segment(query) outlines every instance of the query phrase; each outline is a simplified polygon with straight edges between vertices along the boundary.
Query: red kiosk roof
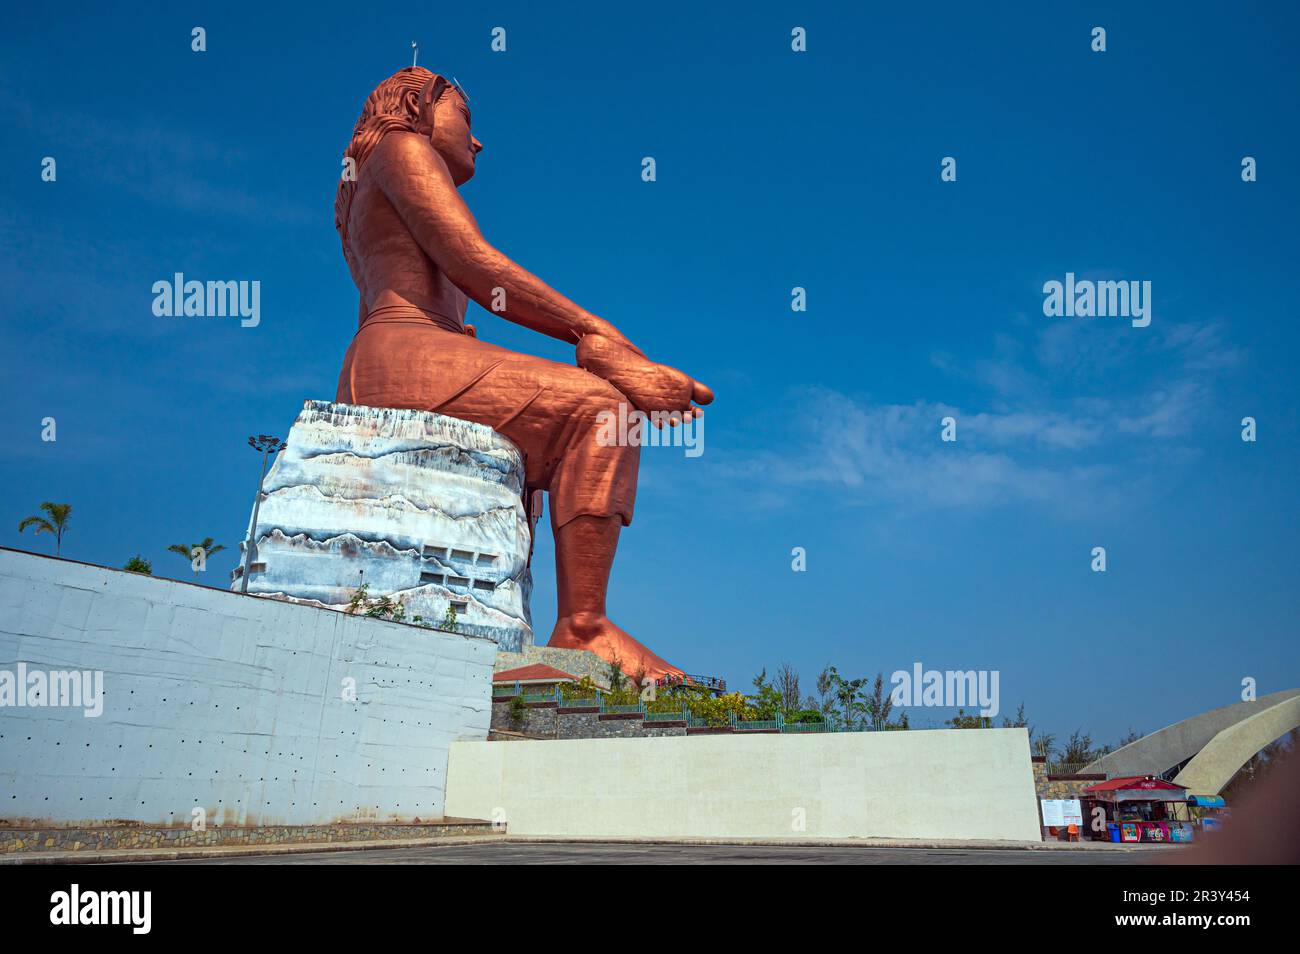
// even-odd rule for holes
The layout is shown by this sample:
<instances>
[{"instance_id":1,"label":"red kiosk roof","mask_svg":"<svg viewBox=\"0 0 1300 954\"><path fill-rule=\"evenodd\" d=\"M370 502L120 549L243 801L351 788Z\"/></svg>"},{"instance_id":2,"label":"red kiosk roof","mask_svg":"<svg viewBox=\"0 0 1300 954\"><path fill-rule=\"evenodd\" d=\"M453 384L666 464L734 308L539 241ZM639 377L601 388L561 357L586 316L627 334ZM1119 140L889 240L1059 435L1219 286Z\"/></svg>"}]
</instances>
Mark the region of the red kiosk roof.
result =
<instances>
[{"instance_id":1,"label":"red kiosk roof","mask_svg":"<svg viewBox=\"0 0 1300 954\"><path fill-rule=\"evenodd\" d=\"M575 676L545 664L533 664L497 672L493 676L493 682L558 681L577 681Z\"/></svg>"},{"instance_id":2,"label":"red kiosk roof","mask_svg":"<svg viewBox=\"0 0 1300 954\"><path fill-rule=\"evenodd\" d=\"M1156 778L1142 776L1114 778L1088 787L1082 790L1086 793L1105 792L1126 790L1149 791L1186 791L1185 787L1181 786Z\"/></svg>"}]
</instances>

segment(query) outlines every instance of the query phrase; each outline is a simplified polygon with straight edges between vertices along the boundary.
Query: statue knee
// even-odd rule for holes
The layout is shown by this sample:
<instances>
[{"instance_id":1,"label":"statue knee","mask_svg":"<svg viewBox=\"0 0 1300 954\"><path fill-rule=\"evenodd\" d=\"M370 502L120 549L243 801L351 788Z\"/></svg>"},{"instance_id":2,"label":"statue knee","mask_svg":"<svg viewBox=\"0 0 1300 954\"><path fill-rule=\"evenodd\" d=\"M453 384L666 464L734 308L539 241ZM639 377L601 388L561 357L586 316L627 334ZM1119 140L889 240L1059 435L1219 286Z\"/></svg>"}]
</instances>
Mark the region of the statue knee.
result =
<instances>
[{"instance_id":1,"label":"statue knee","mask_svg":"<svg viewBox=\"0 0 1300 954\"><path fill-rule=\"evenodd\" d=\"M580 400L581 410L594 418L606 411L617 415L621 404L627 404L627 398L615 387L607 381L588 375L589 380L582 389Z\"/></svg>"}]
</instances>

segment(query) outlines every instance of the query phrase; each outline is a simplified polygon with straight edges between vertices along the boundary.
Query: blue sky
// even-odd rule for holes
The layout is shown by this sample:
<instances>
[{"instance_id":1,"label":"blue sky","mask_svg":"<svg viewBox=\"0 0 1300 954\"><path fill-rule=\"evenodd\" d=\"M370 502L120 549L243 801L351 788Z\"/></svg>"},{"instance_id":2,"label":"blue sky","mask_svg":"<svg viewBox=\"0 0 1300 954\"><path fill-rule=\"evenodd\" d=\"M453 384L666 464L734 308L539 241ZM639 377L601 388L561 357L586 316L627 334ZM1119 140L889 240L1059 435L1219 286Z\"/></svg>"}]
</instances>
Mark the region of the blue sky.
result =
<instances>
[{"instance_id":1,"label":"blue sky","mask_svg":"<svg viewBox=\"0 0 1300 954\"><path fill-rule=\"evenodd\" d=\"M588 6L493 4L485 10L318 3L300 13L229 3L156 5L129 16L94 5L22 6L7 14L1 51L0 340L4 353L1 545L49 551L48 541L15 528L47 498L75 505L65 556L115 566L141 552L161 575L188 578L188 565L165 547L211 535L231 548L211 561L209 584L226 581L258 477L247 434L286 432L304 398L332 398L357 306L331 217L340 157L365 95L421 46L421 65L457 76L468 91L483 155L465 196L490 242L663 359L714 386L702 458L665 448L644 450L636 522L624 533L610 598L613 618L676 664L745 686L756 670L790 660L810 683L827 662L855 676L912 667L1000 670L1002 706L1061 736L1081 726L1103 741L1237 700L1242 677L1256 677L1261 693L1300 685L1297 639L1297 180L1297 12L1273 6L1034 4L847 11L839 4ZM262 323L153 317L151 285L174 274L262 282ZM1042 284L1065 276L1152 282L1153 322L1044 317ZM473 320L488 340L567 362L572 350L476 310ZM549 533L538 545L534 614L543 639L555 617ZM958 442L939 441L939 418L958 418ZM1257 157L1258 182L1241 182L1241 157ZM791 27L808 29L808 52L790 51ZM1257 417L1260 440L1244 444L1239 421ZM940 182L941 157L957 158L957 182ZM1107 547L1107 573L1090 571L1092 547ZM41 157L57 158L57 182L40 181ZM808 311L791 312L791 287L807 288ZM507 52L489 50L492 27L507 28ZM190 51L193 26L206 27L208 52ZM641 181L641 157L656 157L658 181ZM1106 53L1089 50L1095 25L1108 29ZM39 440L45 416L57 418L58 442ZM791 572L794 546L807 549L807 572ZM914 723L938 722L948 713L915 711Z\"/></svg>"}]
</instances>

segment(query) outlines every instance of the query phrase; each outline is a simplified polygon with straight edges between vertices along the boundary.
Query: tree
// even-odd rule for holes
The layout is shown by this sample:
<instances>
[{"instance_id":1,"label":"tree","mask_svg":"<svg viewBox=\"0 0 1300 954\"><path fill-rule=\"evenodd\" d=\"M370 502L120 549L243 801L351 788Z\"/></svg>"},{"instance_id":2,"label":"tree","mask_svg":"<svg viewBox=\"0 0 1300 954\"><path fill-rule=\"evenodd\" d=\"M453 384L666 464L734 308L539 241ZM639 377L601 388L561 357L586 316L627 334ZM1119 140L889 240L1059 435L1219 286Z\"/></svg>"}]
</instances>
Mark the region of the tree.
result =
<instances>
[{"instance_id":1,"label":"tree","mask_svg":"<svg viewBox=\"0 0 1300 954\"><path fill-rule=\"evenodd\" d=\"M1068 739L1061 755L1060 762L1069 765L1084 765L1094 760L1098 755L1093 749L1093 745L1090 735L1077 728Z\"/></svg>"},{"instance_id":2,"label":"tree","mask_svg":"<svg viewBox=\"0 0 1300 954\"><path fill-rule=\"evenodd\" d=\"M61 539L67 529L72 508L71 504L61 504L49 502L43 502L39 509L45 512L46 517L30 516L21 521L18 527L19 532L23 532L29 526L35 526L37 534L48 533L54 536L56 544L56 556L61 555Z\"/></svg>"},{"instance_id":3,"label":"tree","mask_svg":"<svg viewBox=\"0 0 1300 954\"><path fill-rule=\"evenodd\" d=\"M965 714L964 709L959 708L958 713L949 720L945 720L944 724L956 729L978 729L991 728L991 718L977 714L979 713Z\"/></svg>"},{"instance_id":4,"label":"tree","mask_svg":"<svg viewBox=\"0 0 1300 954\"><path fill-rule=\"evenodd\" d=\"M874 681L872 694L865 703L865 708L871 719L872 728L877 731L882 731L888 727L893 704L892 695L884 691L883 674L878 673Z\"/></svg>"},{"instance_id":5,"label":"tree","mask_svg":"<svg viewBox=\"0 0 1300 954\"><path fill-rule=\"evenodd\" d=\"M1052 754L1055 750L1056 739L1055 735L1048 733L1040 733L1032 736L1031 747L1035 755L1049 761Z\"/></svg>"},{"instance_id":6,"label":"tree","mask_svg":"<svg viewBox=\"0 0 1300 954\"><path fill-rule=\"evenodd\" d=\"M818 676L815 685L818 694L815 707L825 716L830 715L834 703L830 695L832 686L830 675L832 667L828 665ZM809 696L810 701L814 697Z\"/></svg>"},{"instance_id":7,"label":"tree","mask_svg":"<svg viewBox=\"0 0 1300 954\"><path fill-rule=\"evenodd\" d=\"M860 718L865 710L865 704L860 697L861 691L867 680L863 678L849 680L842 678L835 666L829 666L821 675L826 678L830 696L838 707L837 716L842 719L842 727L846 730L852 730L860 724ZM822 681L819 676L819 690Z\"/></svg>"},{"instance_id":8,"label":"tree","mask_svg":"<svg viewBox=\"0 0 1300 954\"><path fill-rule=\"evenodd\" d=\"M203 552L204 566L208 557L225 549L224 545L214 544L213 537L206 537L202 543L188 545L176 544L168 547L168 552L178 553L191 563L191 567L197 577L199 570L193 567L193 551L200 548Z\"/></svg>"},{"instance_id":9,"label":"tree","mask_svg":"<svg viewBox=\"0 0 1300 954\"><path fill-rule=\"evenodd\" d=\"M124 567L125 571L137 573L144 575L151 575L152 571L151 562L137 554L128 560Z\"/></svg>"},{"instance_id":10,"label":"tree","mask_svg":"<svg viewBox=\"0 0 1300 954\"><path fill-rule=\"evenodd\" d=\"M606 679L611 690L617 692L623 690L627 684L627 678L622 669L621 664L621 660L616 652L607 664Z\"/></svg>"},{"instance_id":11,"label":"tree","mask_svg":"<svg viewBox=\"0 0 1300 954\"><path fill-rule=\"evenodd\" d=\"M1014 719L1004 716L1002 723L1002 727L1006 728L1011 727L1029 727L1025 715L1025 709L1023 701L1019 706ZM1032 735L1032 729L1030 734Z\"/></svg>"},{"instance_id":12,"label":"tree","mask_svg":"<svg viewBox=\"0 0 1300 954\"><path fill-rule=\"evenodd\" d=\"M800 709L800 682L798 673L789 662L783 662L777 672L774 684L776 689L781 695L783 708L787 713Z\"/></svg>"},{"instance_id":13,"label":"tree","mask_svg":"<svg viewBox=\"0 0 1300 954\"><path fill-rule=\"evenodd\" d=\"M760 720L775 720L778 714L785 715L786 711L783 697L776 687L766 681L766 670L765 668L751 681L756 690L755 695L745 698L753 713L753 718Z\"/></svg>"}]
</instances>

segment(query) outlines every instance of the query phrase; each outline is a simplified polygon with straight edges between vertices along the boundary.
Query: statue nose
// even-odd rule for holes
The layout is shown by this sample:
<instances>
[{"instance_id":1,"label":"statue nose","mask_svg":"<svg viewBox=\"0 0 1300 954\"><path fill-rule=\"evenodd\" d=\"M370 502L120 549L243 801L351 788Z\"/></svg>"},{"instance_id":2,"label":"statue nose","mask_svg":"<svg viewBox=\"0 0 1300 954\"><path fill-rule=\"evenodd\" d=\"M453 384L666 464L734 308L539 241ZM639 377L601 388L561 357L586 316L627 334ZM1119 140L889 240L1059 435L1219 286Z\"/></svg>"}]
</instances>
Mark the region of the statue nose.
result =
<instances>
[{"instance_id":1,"label":"statue nose","mask_svg":"<svg viewBox=\"0 0 1300 954\"><path fill-rule=\"evenodd\" d=\"M483 144L475 137L471 136L471 147L474 154L476 155L484 149Z\"/></svg>"}]
</instances>

